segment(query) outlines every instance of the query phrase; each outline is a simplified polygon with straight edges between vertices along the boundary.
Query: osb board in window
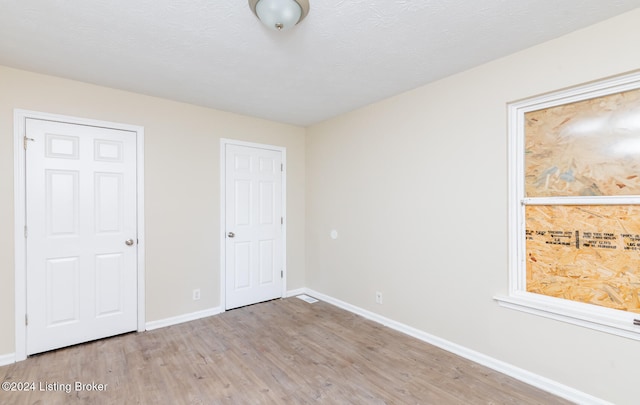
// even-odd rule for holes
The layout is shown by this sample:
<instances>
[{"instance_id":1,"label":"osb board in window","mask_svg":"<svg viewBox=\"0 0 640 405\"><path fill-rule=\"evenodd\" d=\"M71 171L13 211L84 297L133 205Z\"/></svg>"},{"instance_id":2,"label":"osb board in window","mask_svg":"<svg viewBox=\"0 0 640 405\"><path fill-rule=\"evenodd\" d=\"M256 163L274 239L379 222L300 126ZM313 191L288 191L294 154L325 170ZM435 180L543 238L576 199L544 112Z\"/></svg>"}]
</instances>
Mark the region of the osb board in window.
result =
<instances>
[{"instance_id":1,"label":"osb board in window","mask_svg":"<svg viewBox=\"0 0 640 405\"><path fill-rule=\"evenodd\" d=\"M624 195L640 195L640 88L629 91L525 113L525 192L528 197Z\"/></svg>"},{"instance_id":2,"label":"osb board in window","mask_svg":"<svg viewBox=\"0 0 640 405\"><path fill-rule=\"evenodd\" d=\"M640 206L626 205L622 206L529 206L525 207L526 223L526 290L530 292L622 310L640 313Z\"/></svg>"}]
</instances>

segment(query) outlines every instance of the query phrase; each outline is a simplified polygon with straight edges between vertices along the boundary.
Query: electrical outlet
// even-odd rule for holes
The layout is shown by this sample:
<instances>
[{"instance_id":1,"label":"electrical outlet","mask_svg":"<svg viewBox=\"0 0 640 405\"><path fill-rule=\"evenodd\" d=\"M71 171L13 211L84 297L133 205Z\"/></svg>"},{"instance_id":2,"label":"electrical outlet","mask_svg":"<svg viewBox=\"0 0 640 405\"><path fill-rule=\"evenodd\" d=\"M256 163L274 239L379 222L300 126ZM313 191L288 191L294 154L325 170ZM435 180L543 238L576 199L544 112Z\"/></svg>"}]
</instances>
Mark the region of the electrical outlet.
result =
<instances>
[{"instance_id":1,"label":"electrical outlet","mask_svg":"<svg viewBox=\"0 0 640 405\"><path fill-rule=\"evenodd\" d=\"M382 298L382 293L380 292L376 292L375 295L375 299L377 304L381 304L383 303Z\"/></svg>"},{"instance_id":2,"label":"electrical outlet","mask_svg":"<svg viewBox=\"0 0 640 405\"><path fill-rule=\"evenodd\" d=\"M200 295L200 289L194 289L193 292L193 300L200 300L201 296Z\"/></svg>"}]
</instances>

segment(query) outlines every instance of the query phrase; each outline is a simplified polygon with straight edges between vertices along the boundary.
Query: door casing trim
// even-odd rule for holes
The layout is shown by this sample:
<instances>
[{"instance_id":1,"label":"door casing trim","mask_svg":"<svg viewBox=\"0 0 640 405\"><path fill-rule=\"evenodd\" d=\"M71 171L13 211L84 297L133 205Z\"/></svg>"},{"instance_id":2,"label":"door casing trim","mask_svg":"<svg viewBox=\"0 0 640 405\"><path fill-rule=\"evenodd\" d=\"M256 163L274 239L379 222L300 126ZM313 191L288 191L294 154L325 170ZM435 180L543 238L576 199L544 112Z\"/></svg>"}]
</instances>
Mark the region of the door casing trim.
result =
<instances>
[{"instance_id":1,"label":"door casing trim","mask_svg":"<svg viewBox=\"0 0 640 405\"><path fill-rule=\"evenodd\" d=\"M144 221L144 127L140 126L95 120L63 115L19 109L14 109L14 218L15 304L15 361L21 361L27 359L26 334L26 268L26 245L25 234L26 200L25 151L23 145L25 134L25 125L28 118L107 128L136 132L136 146L137 154L136 159L137 203L136 211L137 221L137 330L140 332L145 330L145 252Z\"/></svg>"},{"instance_id":2,"label":"door casing trim","mask_svg":"<svg viewBox=\"0 0 640 405\"><path fill-rule=\"evenodd\" d=\"M226 176L226 145L234 145L278 151L282 153L282 162L283 166L282 175L281 199L283 223L282 236L282 265L283 269L281 298L286 296L287 276L287 265L286 256L287 236L286 232L287 224L286 199L286 182L287 176L286 147L221 138L220 141L220 228L219 232L220 242L220 306L221 312L226 312L226 248L225 244L226 236Z\"/></svg>"}]
</instances>

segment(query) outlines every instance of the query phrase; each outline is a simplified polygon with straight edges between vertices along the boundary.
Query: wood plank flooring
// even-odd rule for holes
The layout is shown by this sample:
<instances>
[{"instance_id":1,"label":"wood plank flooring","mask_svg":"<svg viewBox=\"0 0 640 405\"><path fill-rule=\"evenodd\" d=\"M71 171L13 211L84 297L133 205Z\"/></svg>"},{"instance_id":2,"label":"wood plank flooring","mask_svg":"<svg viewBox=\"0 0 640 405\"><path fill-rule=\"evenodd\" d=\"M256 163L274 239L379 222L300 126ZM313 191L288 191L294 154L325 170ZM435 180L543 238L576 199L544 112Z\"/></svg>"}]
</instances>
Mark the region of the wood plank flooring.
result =
<instances>
[{"instance_id":1,"label":"wood plank flooring","mask_svg":"<svg viewBox=\"0 0 640 405\"><path fill-rule=\"evenodd\" d=\"M124 335L33 356L22 362L0 368L0 382L35 383L35 390L19 392L0 391L0 404L300 404L568 404L568 402L506 376L410 337L323 302L310 304L295 297L236 309L216 316L152 331ZM76 382L103 384L104 391L76 390Z\"/></svg>"}]
</instances>

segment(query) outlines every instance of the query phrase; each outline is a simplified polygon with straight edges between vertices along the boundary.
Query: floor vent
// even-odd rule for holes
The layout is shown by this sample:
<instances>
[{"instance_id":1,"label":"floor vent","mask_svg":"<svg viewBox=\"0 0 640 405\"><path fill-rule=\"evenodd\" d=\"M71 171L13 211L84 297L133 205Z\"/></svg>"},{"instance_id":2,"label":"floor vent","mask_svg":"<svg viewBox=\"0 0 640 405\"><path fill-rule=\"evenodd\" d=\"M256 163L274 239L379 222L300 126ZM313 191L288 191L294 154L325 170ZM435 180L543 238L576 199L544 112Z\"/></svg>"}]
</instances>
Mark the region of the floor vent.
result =
<instances>
[{"instance_id":1,"label":"floor vent","mask_svg":"<svg viewBox=\"0 0 640 405\"><path fill-rule=\"evenodd\" d=\"M306 302L311 304L317 302L318 302L318 300L305 294L304 294L296 296L296 297Z\"/></svg>"}]
</instances>

